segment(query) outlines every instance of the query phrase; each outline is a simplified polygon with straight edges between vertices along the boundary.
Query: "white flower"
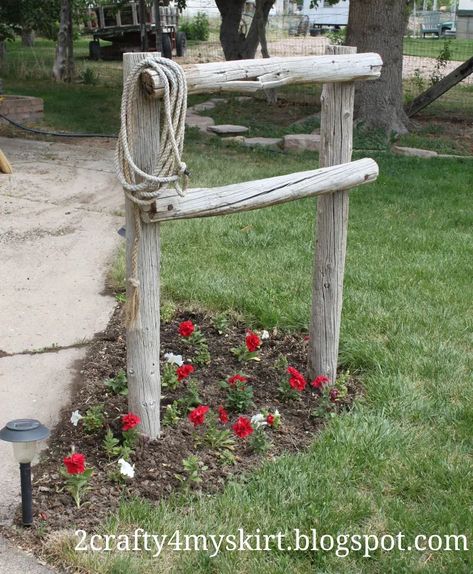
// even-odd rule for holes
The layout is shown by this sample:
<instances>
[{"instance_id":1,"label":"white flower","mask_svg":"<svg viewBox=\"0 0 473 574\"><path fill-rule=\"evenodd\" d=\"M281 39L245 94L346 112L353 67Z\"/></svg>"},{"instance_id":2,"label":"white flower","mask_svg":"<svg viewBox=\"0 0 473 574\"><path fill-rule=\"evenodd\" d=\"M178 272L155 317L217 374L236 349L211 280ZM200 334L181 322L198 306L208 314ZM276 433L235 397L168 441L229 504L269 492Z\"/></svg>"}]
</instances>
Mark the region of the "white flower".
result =
<instances>
[{"instance_id":1,"label":"white flower","mask_svg":"<svg viewBox=\"0 0 473 574\"><path fill-rule=\"evenodd\" d=\"M267 330L263 330L261 334L261 338L262 340L266 340L270 338L270 335L268 331Z\"/></svg>"},{"instance_id":2,"label":"white flower","mask_svg":"<svg viewBox=\"0 0 473 574\"><path fill-rule=\"evenodd\" d=\"M263 426L265 426L269 423L266 422L266 418L262 413L258 413L251 418L251 424L255 429L255 430Z\"/></svg>"},{"instance_id":3,"label":"white flower","mask_svg":"<svg viewBox=\"0 0 473 574\"><path fill-rule=\"evenodd\" d=\"M120 473L124 476L131 478L134 478L135 474L135 465L132 465L126 461L122 458L118 460L118 464L120 465Z\"/></svg>"},{"instance_id":4,"label":"white flower","mask_svg":"<svg viewBox=\"0 0 473 574\"><path fill-rule=\"evenodd\" d=\"M79 410L74 410L71 415L70 422L75 426L77 426L78 422L84 417L79 413Z\"/></svg>"},{"instance_id":5,"label":"white flower","mask_svg":"<svg viewBox=\"0 0 473 574\"><path fill-rule=\"evenodd\" d=\"M168 363L175 364L178 366L182 366L184 362L183 359L182 355L176 355L173 353L165 353L164 357Z\"/></svg>"}]
</instances>

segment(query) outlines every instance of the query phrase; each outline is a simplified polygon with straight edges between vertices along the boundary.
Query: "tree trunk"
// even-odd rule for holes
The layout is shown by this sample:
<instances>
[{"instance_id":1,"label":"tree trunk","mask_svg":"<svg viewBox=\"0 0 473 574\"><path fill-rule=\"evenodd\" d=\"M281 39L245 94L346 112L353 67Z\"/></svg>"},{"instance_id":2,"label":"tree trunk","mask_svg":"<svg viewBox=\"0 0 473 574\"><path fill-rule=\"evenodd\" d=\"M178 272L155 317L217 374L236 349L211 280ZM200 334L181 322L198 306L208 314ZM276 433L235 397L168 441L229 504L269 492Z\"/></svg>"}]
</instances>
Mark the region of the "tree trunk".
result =
<instances>
[{"instance_id":1,"label":"tree trunk","mask_svg":"<svg viewBox=\"0 0 473 574\"><path fill-rule=\"evenodd\" d=\"M22 45L28 47L33 47L35 38L34 30L30 28L23 28L21 33Z\"/></svg>"},{"instance_id":2,"label":"tree trunk","mask_svg":"<svg viewBox=\"0 0 473 574\"><path fill-rule=\"evenodd\" d=\"M4 40L0 40L0 64L3 64L5 59L6 53L6 43Z\"/></svg>"},{"instance_id":3,"label":"tree trunk","mask_svg":"<svg viewBox=\"0 0 473 574\"><path fill-rule=\"evenodd\" d=\"M408 6L411 0L351 0L346 43L357 48L359 53L366 52L375 52L380 54L384 63L380 79L375 82L362 82L357 85L355 101L355 119L367 129L382 129L388 135L392 133L406 133L409 121L403 109L402 64L403 39L408 17Z\"/></svg>"},{"instance_id":4,"label":"tree trunk","mask_svg":"<svg viewBox=\"0 0 473 574\"><path fill-rule=\"evenodd\" d=\"M222 19L220 30L220 40L226 60L251 59L255 57L258 46L261 41L264 58L269 56L266 43L265 28L270 10L273 5L275 0L258 0L256 7L256 12L249 29L247 33L240 29L240 25L244 7L244 0L215 0L221 15Z\"/></svg>"},{"instance_id":5,"label":"tree trunk","mask_svg":"<svg viewBox=\"0 0 473 574\"><path fill-rule=\"evenodd\" d=\"M58 81L65 81L69 82L72 80L74 73L73 48L72 12L71 0L61 0L60 15L60 23L56 51L56 56L53 68L53 76Z\"/></svg>"}]
</instances>

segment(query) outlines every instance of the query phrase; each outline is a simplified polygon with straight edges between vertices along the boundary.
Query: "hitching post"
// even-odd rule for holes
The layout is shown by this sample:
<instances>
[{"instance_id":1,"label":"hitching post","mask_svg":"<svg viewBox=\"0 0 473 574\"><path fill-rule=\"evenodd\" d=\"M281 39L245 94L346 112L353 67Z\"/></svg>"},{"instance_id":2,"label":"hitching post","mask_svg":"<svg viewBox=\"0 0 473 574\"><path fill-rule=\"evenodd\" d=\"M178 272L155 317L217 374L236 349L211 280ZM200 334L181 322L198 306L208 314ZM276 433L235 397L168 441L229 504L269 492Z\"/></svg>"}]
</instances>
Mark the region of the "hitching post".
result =
<instances>
[{"instance_id":1,"label":"hitching post","mask_svg":"<svg viewBox=\"0 0 473 574\"><path fill-rule=\"evenodd\" d=\"M333 382L336 378L342 305L344 272L348 223L349 197L348 191L339 191L321 196L317 199L317 215L315 257L308 363L310 376L325 375ZM354 82L344 83L324 83L321 99L321 132L320 167L326 167L351 161L353 133ZM333 55L355 53L357 48L345 46L328 46L326 52Z\"/></svg>"},{"instance_id":2,"label":"hitching post","mask_svg":"<svg viewBox=\"0 0 473 574\"><path fill-rule=\"evenodd\" d=\"M127 344L127 373L129 393L128 398L129 410L139 416L142 422L141 431L153 440L160 435L160 396L161 392L160 367L160 223L147 223L142 221L138 255L139 308L135 323L127 326L126 336ZM130 140L130 148L138 166L145 172L152 173L153 161L159 152L159 124L158 101L145 95L144 90L139 88L134 105L133 124ZM134 204L126 197L126 260L127 278L132 276L131 258L135 237ZM135 64L145 58L153 56L149 53L125 53L123 59L124 81ZM127 301L131 298L133 288L127 281Z\"/></svg>"}]
</instances>

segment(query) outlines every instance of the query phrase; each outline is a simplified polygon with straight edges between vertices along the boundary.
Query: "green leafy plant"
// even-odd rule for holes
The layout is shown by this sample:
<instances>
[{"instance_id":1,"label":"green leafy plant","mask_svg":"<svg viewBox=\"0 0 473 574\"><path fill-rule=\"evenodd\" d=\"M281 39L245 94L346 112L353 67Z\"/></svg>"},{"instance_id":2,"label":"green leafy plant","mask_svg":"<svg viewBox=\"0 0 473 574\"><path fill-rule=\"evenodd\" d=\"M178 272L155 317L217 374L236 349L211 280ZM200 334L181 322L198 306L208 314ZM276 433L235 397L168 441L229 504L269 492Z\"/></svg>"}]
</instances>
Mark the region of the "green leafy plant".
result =
<instances>
[{"instance_id":1,"label":"green leafy plant","mask_svg":"<svg viewBox=\"0 0 473 574\"><path fill-rule=\"evenodd\" d=\"M82 419L82 422L84 430L87 434L91 434L99 430L103 427L105 420L103 410L104 406L99 404L93 406L88 409Z\"/></svg>"},{"instance_id":2,"label":"green leafy plant","mask_svg":"<svg viewBox=\"0 0 473 574\"><path fill-rule=\"evenodd\" d=\"M212 449L221 452L226 449L229 450L234 450L236 442L228 429L223 429L218 427L217 417L214 412L210 412L206 418L206 424L202 439L204 443Z\"/></svg>"},{"instance_id":3,"label":"green leafy plant","mask_svg":"<svg viewBox=\"0 0 473 574\"><path fill-rule=\"evenodd\" d=\"M248 378L240 373L235 375L220 383L222 388L227 390L227 395L225 405L231 412L240 413L247 411L253 404L253 387L247 384Z\"/></svg>"},{"instance_id":4,"label":"green leafy plant","mask_svg":"<svg viewBox=\"0 0 473 574\"><path fill-rule=\"evenodd\" d=\"M190 379L186 386L186 392L183 397L178 400L179 407L186 411L203 403L199 394L199 388L198 383L194 379Z\"/></svg>"},{"instance_id":5,"label":"green leafy plant","mask_svg":"<svg viewBox=\"0 0 473 574\"><path fill-rule=\"evenodd\" d=\"M277 357L274 363L274 368L279 371L286 372L289 365L287 357L282 353L280 353Z\"/></svg>"},{"instance_id":6,"label":"green leafy plant","mask_svg":"<svg viewBox=\"0 0 473 574\"><path fill-rule=\"evenodd\" d=\"M176 371L176 365L168 362L164 364L161 384L163 388L168 388L172 390L178 387L179 383Z\"/></svg>"},{"instance_id":7,"label":"green leafy plant","mask_svg":"<svg viewBox=\"0 0 473 574\"><path fill-rule=\"evenodd\" d=\"M204 366L210 364L211 360L211 356L207 345L206 343L202 344L197 348L193 358L193 363L197 366Z\"/></svg>"},{"instance_id":8,"label":"green leafy plant","mask_svg":"<svg viewBox=\"0 0 473 574\"><path fill-rule=\"evenodd\" d=\"M436 63L434 69L431 74L430 79L432 85L439 82L443 78L448 61L451 59L451 38L445 38L443 44L437 56Z\"/></svg>"},{"instance_id":9,"label":"green leafy plant","mask_svg":"<svg viewBox=\"0 0 473 574\"><path fill-rule=\"evenodd\" d=\"M266 435L264 426L258 426L250 436L248 440L248 445L251 451L260 454L264 454L270 447L270 442Z\"/></svg>"},{"instance_id":10,"label":"green leafy plant","mask_svg":"<svg viewBox=\"0 0 473 574\"><path fill-rule=\"evenodd\" d=\"M182 460L183 474L175 474L175 477L180 481L189 485L190 483L196 485L202 483L202 473L206 471L208 468L200 459L197 455L191 455L190 456Z\"/></svg>"},{"instance_id":11,"label":"green leafy plant","mask_svg":"<svg viewBox=\"0 0 473 574\"><path fill-rule=\"evenodd\" d=\"M114 437L113 433L110 428L108 428L103 441L103 447L106 454L109 459L111 459L119 456L121 452L120 441L115 437Z\"/></svg>"},{"instance_id":12,"label":"green leafy plant","mask_svg":"<svg viewBox=\"0 0 473 574\"><path fill-rule=\"evenodd\" d=\"M166 406L166 409L164 413L163 420L163 426L175 426L181 418L180 414L179 401L173 401L173 403Z\"/></svg>"},{"instance_id":13,"label":"green leafy plant","mask_svg":"<svg viewBox=\"0 0 473 574\"><path fill-rule=\"evenodd\" d=\"M118 395L127 396L128 394L127 376L125 371L122 368L115 377L106 379L104 382L104 384L107 388L111 390L113 394Z\"/></svg>"},{"instance_id":14,"label":"green leafy plant","mask_svg":"<svg viewBox=\"0 0 473 574\"><path fill-rule=\"evenodd\" d=\"M228 331L230 321L229 320L228 316L225 314L221 314L217 315L213 318L212 323L219 335L223 335L224 333Z\"/></svg>"},{"instance_id":15,"label":"green leafy plant","mask_svg":"<svg viewBox=\"0 0 473 574\"><path fill-rule=\"evenodd\" d=\"M185 33L188 40L203 41L207 41L209 37L209 21L206 12L198 12L196 16L191 20L185 21L181 23L180 30Z\"/></svg>"},{"instance_id":16,"label":"green leafy plant","mask_svg":"<svg viewBox=\"0 0 473 574\"><path fill-rule=\"evenodd\" d=\"M98 84L99 80L99 76L97 72L92 68L88 66L84 69L84 70L81 75L81 79L84 84L86 85L90 85L94 86Z\"/></svg>"},{"instance_id":17,"label":"green leafy plant","mask_svg":"<svg viewBox=\"0 0 473 574\"><path fill-rule=\"evenodd\" d=\"M171 302L166 302L161 305L160 310L160 318L162 323L165 324L170 323L174 317L176 313L176 306Z\"/></svg>"}]
</instances>

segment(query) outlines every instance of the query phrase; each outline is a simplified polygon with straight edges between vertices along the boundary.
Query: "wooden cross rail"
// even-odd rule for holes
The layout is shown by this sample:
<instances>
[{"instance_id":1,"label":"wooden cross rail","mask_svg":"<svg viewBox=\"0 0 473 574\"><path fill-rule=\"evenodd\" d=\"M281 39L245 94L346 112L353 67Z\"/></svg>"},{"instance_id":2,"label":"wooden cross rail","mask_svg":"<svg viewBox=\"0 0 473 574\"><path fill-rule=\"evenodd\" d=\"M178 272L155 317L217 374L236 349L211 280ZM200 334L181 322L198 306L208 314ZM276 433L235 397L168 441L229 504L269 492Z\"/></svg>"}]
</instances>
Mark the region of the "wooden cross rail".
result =
<instances>
[{"instance_id":1,"label":"wooden cross rail","mask_svg":"<svg viewBox=\"0 0 473 574\"><path fill-rule=\"evenodd\" d=\"M374 160L367 158L358 161L310 171L292 173L287 175L212 188L200 188L188 189L183 197L173 189L164 189L155 203L155 211L143 217L144 221L165 221L189 218L215 216L251 210L311 196L319 195L352 188L376 180L378 173L378 166Z\"/></svg>"},{"instance_id":2,"label":"wooden cross rail","mask_svg":"<svg viewBox=\"0 0 473 574\"><path fill-rule=\"evenodd\" d=\"M349 54L299 57L276 57L264 59L217 62L183 66L187 80L188 93L243 92L252 93L262 89L271 89L290 84L301 84L331 82L351 82L357 80L375 80L381 75L382 61L379 55L374 53ZM154 70L142 72L142 81L147 92L154 97L161 97L163 93L158 76Z\"/></svg>"},{"instance_id":3,"label":"wooden cross rail","mask_svg":"<svg viewBox=\"0 0 473 574\"><path fill-rule=\"evenodd\" d=\"M355 80L374 80L380 77L382 62L377 54L356 54L356 48L337 46L327 48L328 55L290 58L275 58L192 65L184 67L189 93L250 92L293 84L324 82L322 93L320 169L210 189L200 188L188 190L187 195L181 198L172 190L164 189L150 210L141 212L141 235L139 240L137 280L140 291L140 303L135 323L127 328L127 371L129 390L129 409L140 416L142 433L153 439L159 437L160 431L160 222L175 219L218 215L262 207L318 194L314 274L308 357L309 376L324 374L332 381L336 379L348 220L348 189L375 180L379 170L374 160L366 159L351 162ZM137 90L133 105L133 128L128 144L139 168L151 174L160 149L159 107L154 98L163 94L157 76L152 70L141 74L143 90ZM126 197L127 259L127 277L131 277L132 259L136 236L134 203ZM135 65L150 57L147 53L124 54L124 80L128 77ZM128 284L127 296L133 292Z\"/></svg>"}]
</instances>

